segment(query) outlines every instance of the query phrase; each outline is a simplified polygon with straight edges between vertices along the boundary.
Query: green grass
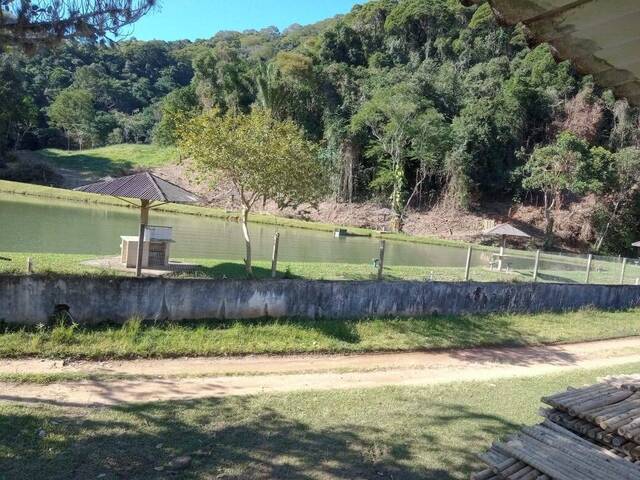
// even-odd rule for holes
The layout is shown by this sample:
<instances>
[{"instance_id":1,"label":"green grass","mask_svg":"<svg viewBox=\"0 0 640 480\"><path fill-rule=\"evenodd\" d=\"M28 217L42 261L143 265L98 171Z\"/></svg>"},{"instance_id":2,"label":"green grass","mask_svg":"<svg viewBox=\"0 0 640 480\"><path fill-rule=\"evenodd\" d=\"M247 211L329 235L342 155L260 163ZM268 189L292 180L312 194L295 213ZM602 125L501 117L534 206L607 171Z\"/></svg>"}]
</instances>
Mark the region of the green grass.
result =
<instances>
[{"instance_id":1,"label":"green grass","mask_svg":"<svg viewBox=\"0 0 640 480\"><path fill-rule=\"evenodd\" d=\"M0 335L0 357L26 357L113 359L145 357L216 356L222 355L339 352L403 351L495 345L534 345L586 341L640 335L640 310L613 312L584 310L559 314L496 314L453 316L431 316L415 318L375 318L354 320L263 319L259 320L209 321L186 322L166 324L145 324L135 320L128 322L124 327L103 325L98 327L66 326L31 328L6 327Z\"/></svg>"},{"instance_id":2,"label":"green grass","mask_svg":"<svg viewBox=\"0 0 640 480\"><path fill-rule=\"evenodd\" d=\"M32 258L32 271L37 274L56 275L86 275L131 276L132 272L102 269L82 264L83 261L99 258L94 255L80 254L26 253L12 252L0 252L0 257L10 258L11 261L0 260L0 274L25 274L27 270L27 259ZM325 280L371 280L377 278L377 270L370 264L360 264L280 261L278 265L277 278ZM460 267L408 266L386 264L384 271L384 279L389 280L438 281L464 281L464 269ZM196 265L192 270L171 275L180 278L247 279L242 260L225 260L188 258L177 260ZM473 267L470 271L470 279L474 281L531 282L532 272L528 270L515 270L509 273L491 271L484 267ZM580 283L584 282L584 271L550 271L544 270L539 272L539 281L546 282ZM616 266L604 265L598 271L592 274L591 283L602 283L617 284L619 280L619 272ZM255 279L271 278L271 263L267 261L253 261ZM634 284L636 277L640 277L640 267L629 264L626 271L625 284Z\"/></svg>"},{"instance_id":3,"label":"green grass","mask_svg":"<svg viewBox=\"0 0 640 480\"><path fill-rule=\"evenodd\" d=\"M376 389L273 394L91 409L66 405L34 405L0 404L0 470L3 479L124 478L148 479L169 478L194 479L288 479L346 480L351 479L462 480L481 466L475 455L487 449L494 440L502 438L524 425L541 421L537 413L541 396L594 381L603 375L639 372L640 363L606 369L573 371L538 377L481 382L456 383L419 388L394 387ZM181 455L191 455L192 465L177 473L171 473L167 467L171 459Z\"/></svg>"},{"instance_id":4,"label":"green grass","mask_svg":"<svg viewBox=\"0 0 640 480\"><path fill-rule=\"evenodd\" d=\"M50 148L34 152L30 152L31 158L43 160L56 167L87 173L100 177L108 175L123 175L135 169L146 169L163 166L171 163L175 163L178 159L178 154L176 149L172 147L161 147L154 145L132 144L121 144L80 151L72 151Z\"/></svg>"},{"instance_id":5,"label":"green grass","mask_svg":"<svg viewBox=\"0 0 640 480\"><path fill-rule=\"evenodd\" d=\"M10 258L12 261L0 260L0 273L11 274L25 274L27 270L27 259L32 258L32 273L51 275L92 275L131 276L132 272L102 269L86 265L81 262L97 258L95 255L77 254L30 253L0 252L0 257ZM368 280L377 278L377 271L369 264L362 264L295 262L279 262L277 277L282 278L291 278L325 280ZM177 259L181 261L197 265L192 271L173 274L179 278L247 279L243 261L207 259ZM408 266L398 266L388 265L384 271L384 278L388 280L449 280L454 281L463 279L464 271L460 268ZM501 280L513 281L515 277L511 275L503 275L480 268L473 268L474 278L486 280ZM259 279L271 277L271 263L267 261L255 261L253 265L254 277Z\"/></svg>"}]
</instances>

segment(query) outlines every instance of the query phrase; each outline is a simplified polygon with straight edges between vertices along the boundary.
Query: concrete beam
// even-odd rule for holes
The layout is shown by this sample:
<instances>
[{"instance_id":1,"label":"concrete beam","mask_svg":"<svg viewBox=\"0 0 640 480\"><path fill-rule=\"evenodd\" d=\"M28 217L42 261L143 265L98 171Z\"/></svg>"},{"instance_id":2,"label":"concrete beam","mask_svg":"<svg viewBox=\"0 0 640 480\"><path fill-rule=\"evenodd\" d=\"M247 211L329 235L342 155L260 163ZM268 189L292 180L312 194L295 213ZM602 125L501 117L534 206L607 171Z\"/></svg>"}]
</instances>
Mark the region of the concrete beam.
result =
<instances>
[{"instance_id":1,"label":"concrete beam","mask_svg":"<svg viewBox=\"0 0 640 480\"><path fill-rule=\"evenodd\" d=\"M596 81L606 88L612 88L616 95L627 97L630 103L640 106L640 29L640 0L489 0L491 5L499 20L508 24L524 23L531 38L536 43L548 42L557 54L558 58L572 60L578 71L584 74L593 74ZM467 0L465 4L474 3L481 3L481 0Z\"/></svg>"}]
</instances>

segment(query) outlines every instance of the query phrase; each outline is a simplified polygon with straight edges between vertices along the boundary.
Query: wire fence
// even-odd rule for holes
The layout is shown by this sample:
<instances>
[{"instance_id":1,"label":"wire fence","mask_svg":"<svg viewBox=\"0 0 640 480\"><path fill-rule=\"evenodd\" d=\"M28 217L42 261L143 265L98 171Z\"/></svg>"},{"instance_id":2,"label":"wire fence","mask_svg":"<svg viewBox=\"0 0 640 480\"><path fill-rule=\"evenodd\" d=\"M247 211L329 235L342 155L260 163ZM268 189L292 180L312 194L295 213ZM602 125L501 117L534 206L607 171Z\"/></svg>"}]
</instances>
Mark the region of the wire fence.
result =
<instances>
[{"instance_id":1,"label":"wire fence","mask_svg":"<svg viewBox=\"0 0 640 480\"><path fill-rule=\"evenodd\" d=\"M263 237L253 259L253 276L257 278L300 278L330 280L379 280L509 282L633 285L640 285L640 260L620 257L522 250L485 246L457 247L371 239L358 243L366 246L360 253L360 261L313 261L287 252L287 231L277 233L269 239ZM138 259L137 236L125 236L121 241L121 251L106 255L102 253L0 252L0 272L9 273L111 274L116 275L134 275ZM181 278L246 278L245 261L240 255L229 258L195 258L172 255L170 241L165 252L161 242L149 240L149 245L145 244L142 275L169 276ZM407 249L416 253L412 262L404 262ZM263 249L267 239L271 240L270 255Z\"/></svg>"}]
</instances>

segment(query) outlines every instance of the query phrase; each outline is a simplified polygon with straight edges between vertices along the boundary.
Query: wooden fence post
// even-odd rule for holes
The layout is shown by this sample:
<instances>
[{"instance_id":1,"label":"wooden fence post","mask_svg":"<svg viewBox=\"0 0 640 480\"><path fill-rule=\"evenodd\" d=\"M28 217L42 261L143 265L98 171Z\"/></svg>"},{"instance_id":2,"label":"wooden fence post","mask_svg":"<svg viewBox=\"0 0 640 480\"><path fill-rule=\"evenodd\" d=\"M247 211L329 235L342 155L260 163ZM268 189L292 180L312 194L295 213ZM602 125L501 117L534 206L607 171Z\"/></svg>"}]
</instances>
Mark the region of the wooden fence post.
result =
<instances>
[{"instance_id":1,"label":"wooden fence post","mask_svg":"<svg viewBox=\"0 0 640 480\"><path fill-rule=\"evenodd\" d=\"M535 283L537 280L539 265L540 250L536 250L534 265L533 273L533 277L532 281Z\"/></svg>"},{"instance_id":2,"label":"wooden fence post","mask_svg":"<svg viewBox=\"0 0 640 480\"><path fill-rule=\"evenodd\" d=\"M280 236L279 232L275 232L274 239L272 256L271 277L276 278L279 243L279 236Z\"/></svg>"},{"instance_id":3,"label":"wooden fence post","mask_svg":"<svg viewBox=\"0 0 640 480\"><path fill-rule=\"evenodd\" d=\"M472 254L472 248L470 245L468 248L465 266L465 270L464 279L465 281L469 281L470 275L470 266Z\"/></svg>"},{"instance_id":4,"label":"wooden fence post","mask_svg":"<svg viewBox=\"0 0 640 480\"><path fill-rule=\"evenodd\" d=\"M588 255L587 263L585 279L585 282L583 283L587 284L589 283L591 267L593 255L591 254Z\"/></svg>"},{"instance_id":5,"label":"wooden fence post","mask_svg":"<svg viewBox=\"0 0 640 480\"><path fill-rule=\"evenodd\" d=\"M383 276L384 260L385 244L385 240L381 240L380 242L379 251L379 256L378 271L377 276L378 280L382 280Z\"/></svg>"},{"instance_id":6,"label":"wooden fence post","mask_svg":"<svg viewBox=\"0 0 640 480\"><path fill-rule=\"evenodd\" d=\"M624 280L626 267L627 259L625 256L622 261L620 277L620 285L624 285Z\"/></svg>"},{"instance_id":7,"label":"wooden fence post","mask_svg":"<svg viewBox=\"0 0 640 480\"><path fill-rule=\"evenodd\" d=\"M27 270L27 274L32 274L33 270L32 258L28 256L27 261L27 267L26 265Z\"/></svg>"}]
</instances>

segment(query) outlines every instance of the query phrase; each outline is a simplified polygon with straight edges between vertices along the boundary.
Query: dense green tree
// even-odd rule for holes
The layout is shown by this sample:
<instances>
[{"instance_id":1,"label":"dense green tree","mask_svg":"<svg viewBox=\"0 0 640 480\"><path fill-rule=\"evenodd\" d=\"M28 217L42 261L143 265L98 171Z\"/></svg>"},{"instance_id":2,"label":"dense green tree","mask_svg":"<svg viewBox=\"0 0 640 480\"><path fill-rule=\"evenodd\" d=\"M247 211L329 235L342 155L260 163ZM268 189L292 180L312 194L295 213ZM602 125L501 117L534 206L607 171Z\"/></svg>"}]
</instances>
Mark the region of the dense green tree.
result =
<instances>
[{"instance_id":1,"label":"dense green tree","mask_svg":"<svg viewBox=\"0 0 640 480\"><path fill-rule=\"evenodd\" d=\"M418 186L427 178L441 170L448 139L448 129L441 115L431 107L423 105L419 97L409 85L401 84L396 86L375 91L371 99L364 104L352 120L352 129L357 131L365 127L369 129L374 139L368 153L378 159L379 165L376 176L371 183L372 188L390 191L391 206L394 214L393 228L399 232L402 228L402 223L407 204L406 193L407 181L406 174L408 161L419 160L420 179Z\"/></svg>"},{"instance_id":2,"label":"dense green tree","mask_svg":"<svg viewBox=\"0 0 640 480\"><path fill-rule=\"evenodd\" d=\"M203 105L207 108L217 108L224 111L229 110L239 112L246 111L251 102L250 85L247 76L246 66L240 58L237 45L226 43L218 44L214 49L204 50L195 57L193 63L195 74L194 80L197 87L197 93Z\"/></svg>"},{"instance_id":3,"label":"dense green tree","mask_svg":"<svg viewBox=\"0 0 640 480\"><path fill-rule=\"evenodd\" d=\"M4 154L9 148L16 149L20 147L23 137L37 125L37 108L32 97L28 93L26 87L26 79L22 71L19 60L12 56L0 56L0 98L3 98L0 102L0 165L3 161Z\"/></svg>"},{"instance_id":4,"label":"dense green tree","mask_svg":"<svg viewBox=\"0 0 640 480\"><path fill-rule=\"evenodd\" d=\"M93 103L93 98L90 92L86 90L69 88L62 91L55 99L48 110L48 114L51 121L55 126L63 130L67 139L67 147L70 148L70 141L74 140L82 151L84 143L89 140L93 132L95 116L96 114Z\"/></svg>"},{"instance_id":5,"label":"dense green tree","mask_svg":"<svg viewBox=\"0 0 640 480\"><path fill-rule=\"evenodd\" d=\"M166 96L162 101L160 107L160 119L153 129L153 142L163 145L174 145L177 140L177 128L180 122L193 116L201 112L194 86L190 85L175 90Z\"/></svg>"},{"instance_id":6,"label":"dense green tree","mask_svg":"<svg viewBox=\"0 0 640 480\"><path fill-rule=\"evenodd\" d=\"M447 0L404 0L396 5L389 13L385 21L385 30L399 41L393 49L396 54L405 54L407 49L414 51L421 50L423 55L428 57L435 46L437 38L444 35L450 35L452 31L456 32L456 12L461 9L459 3Z\"/></svg>"}]
</instances>

